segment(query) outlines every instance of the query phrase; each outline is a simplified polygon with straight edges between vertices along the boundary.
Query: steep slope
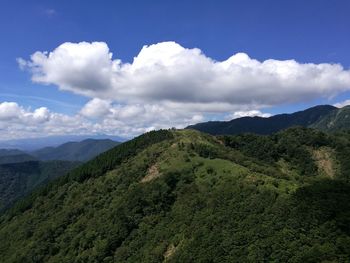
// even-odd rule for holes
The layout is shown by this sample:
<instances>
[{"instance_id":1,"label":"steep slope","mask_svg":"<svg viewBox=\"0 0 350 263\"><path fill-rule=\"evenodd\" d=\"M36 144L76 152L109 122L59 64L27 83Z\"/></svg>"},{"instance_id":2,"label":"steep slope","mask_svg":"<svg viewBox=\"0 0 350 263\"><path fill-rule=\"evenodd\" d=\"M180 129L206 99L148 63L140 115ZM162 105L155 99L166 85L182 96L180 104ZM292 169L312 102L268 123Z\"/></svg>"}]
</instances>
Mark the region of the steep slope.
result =
<instances>
[{"instance_id":1,"label":"steep slope","mask_svg":"<svg viewBox=\"0 0 350 263\"><path fill-rule=\"evenodd\" d=\"M5 262L346 262L350 257L350 196L349 173L350 133L328 135L308 129L292 129L270 136L256 136L242 142L242 137L232 136L215 137L192 130L151 132L116 147L106 152L41 190L34 193L0 218L0 257ZM333 176L329 177L320 163L324 160L331 163ZM328 153L314 155L319 151Z\"/></svg>"},{"instance_id":2,"label":"steep slope","mask_svg":"<svg viewBox=\"0 0 350 263\"><path fill-rule=\"evenodd\" d=\"M330 114L337 111L336 107L328 105L321 105L291 114L280 114L268 118L256 117L246 117L230 120L232 121L216 121L201 123L189 126L188 128L197 130L215 135L248 133L265 134L270 134L294 126L299 126L308 127L319 121Z\"/></svg>"},{"instance_id":3,"label":"steep slope","mask_svg":"<svg viewBox=\"0 0 350 263\"><path fill-rule=\"evenodd\" d=\"M61 175L63 175L78 165L79 163L64 161L51 161L47 162L31 161L25 161L27 162L8 163L0 165L0 211L11 205L15 201L21 197L29 193L38 186L46 183Z\"/></svg>"},{"instance_id":4,"label":"steep slope","mask_svg":"<svg viewBox=\"0 0 350 263\"><path fill-rule=\"evenodd\" d=\"M91 139L87 139L80 142L69 142L61 145L57 147L47 147L30 153L41 160L55 160L78 161L84 162L91 159L99 154L112 148L120 143L107 139L99 140Z\"/></svg>"}]
</instances>

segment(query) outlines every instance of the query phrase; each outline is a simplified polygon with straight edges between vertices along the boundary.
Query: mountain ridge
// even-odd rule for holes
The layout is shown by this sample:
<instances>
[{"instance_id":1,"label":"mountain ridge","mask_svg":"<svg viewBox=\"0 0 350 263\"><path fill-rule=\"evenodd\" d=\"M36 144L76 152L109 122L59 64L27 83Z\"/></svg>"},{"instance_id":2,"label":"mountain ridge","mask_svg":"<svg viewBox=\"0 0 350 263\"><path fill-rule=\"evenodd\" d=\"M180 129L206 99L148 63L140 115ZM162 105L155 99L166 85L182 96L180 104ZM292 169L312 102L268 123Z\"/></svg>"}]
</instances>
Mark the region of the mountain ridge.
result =
<instances>
[{"instance_id":1,"label":"mountain ridge","mask_svg":"<svg viewBox=\"0 0 350 263\"><path fill-rule=\"evenodd\" d=\"M89 138L78 142L67 142L56 147L46 147L29 153L39 159L44 161L51 160L79 161L83 162L87 161L101 153L108 150L113 147L117 146L120 142L113 141L109 139L93 139Z\"/></svg>"},{"instance_id":2,"label":"mountain ridge","mask_svg":"<svg viewBox=\"0 0 350 263\"><path fill-rule=\"evenodd\" d=\"M325 127L315 124L322 123L321 120L328 117L334 112L341 110L331 105L318 105L304 110L289 114L280 114L269 117L245 117L234 119L230 121L213 121L195 124L187 127L187 129L194 129L215 135L248 133L265 134L271 134L287 128L295 126L310 127L327 131Z\"/></svg>"},{"instance_id":3,"label":"mountain ridge","mask_svg":"<svg viewBox=\"0 0 350 263\"><path fill-rule=\"evenodd\" d=\"M103 139L110 139L116 141L123 142L128 138L123 138L118 136L106 135L100 134L102 135L72 135L50 136L44 137L26 138L16 139L4 140L0 140L0 148L2 149L6 148L7 149L17 149L23 151L29 152L38 150L42 148L49 147L56 147L67 142L78 142L87 139L94 139L98 140Z\"/></svg>"}]
</instances>

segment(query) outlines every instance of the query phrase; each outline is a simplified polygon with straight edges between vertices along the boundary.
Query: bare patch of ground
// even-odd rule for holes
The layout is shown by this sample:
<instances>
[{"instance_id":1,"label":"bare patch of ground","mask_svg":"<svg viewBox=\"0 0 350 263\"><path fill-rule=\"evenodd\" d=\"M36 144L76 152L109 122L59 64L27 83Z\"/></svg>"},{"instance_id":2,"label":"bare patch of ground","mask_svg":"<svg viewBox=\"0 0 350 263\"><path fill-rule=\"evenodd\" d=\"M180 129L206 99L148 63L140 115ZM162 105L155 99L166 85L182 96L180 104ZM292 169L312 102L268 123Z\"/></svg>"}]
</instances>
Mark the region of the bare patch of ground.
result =
<instances>
[{"instance_id":1,"label":"bare patch of ground","mask_svg":"<svg viewBox=\"0 0 350 263\"><path fill-rule=\"evenodd\" d=\"M163 253L164 258L164 262L167 262L168 258L169 260L171 256L175 253L176 249L177 248L173 245L175 244L170 244L164 254Z\"/></svg>"},{"instance_id":2,"label":"bare patch of ground","mask_svg":"<svg viewBox=\"0 0 350 263\"><path fill-rule=\"evenodd\" d=\"M334 159L332 155L332 150L329 148L324 147L313 151L313 157L318 168L319 172L320 172L330 178L334 178L335 174L335 166Z\"/></svg>"},{"instance_id":3,"label":"bare patch of ground","mask_svg":"<svg viewBox=\"0 0 350 263\"><path fill-rule=\"evenodd\" d=\"M218 138L214 136L215 137L213 137L215 141L222 145L225 145L223 141Z\"/></svg>"},{"instance_id":4,"label":"bare patch of ground","mask_svg":"<svg viewBox=\"0 0 350 263\"><path fill-rule=\"evenodd\" d=\"M141 183L145 183L153 180L157 178L161 175L156 164L152 165L148 170L146 176L141 179Z\"/></svg>"},{"instance_id":5,"label":"bare patch of ground","mask_svg":"<svg viewBox=\"0 0 350 263\"><path fill-rule=\"evenodd\" d=\"M177 147L177 143L173 143L171 146L171 148L176 148Z\"/></svg>"}]
</instances>

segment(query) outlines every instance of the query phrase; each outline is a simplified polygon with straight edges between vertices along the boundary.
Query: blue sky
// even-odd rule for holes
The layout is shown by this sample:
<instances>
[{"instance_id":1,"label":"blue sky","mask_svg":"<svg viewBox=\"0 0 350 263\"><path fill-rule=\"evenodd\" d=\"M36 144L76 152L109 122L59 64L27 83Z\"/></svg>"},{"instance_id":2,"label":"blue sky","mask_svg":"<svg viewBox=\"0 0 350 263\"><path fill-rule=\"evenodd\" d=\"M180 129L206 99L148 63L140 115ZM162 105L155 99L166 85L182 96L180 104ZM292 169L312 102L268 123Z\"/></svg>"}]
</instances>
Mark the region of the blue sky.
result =
<instances>
[{"instance_id":1,"label":"blue sky","mask_svg":"<svg viewBox=\"0 0 350 263\"><path fill-rule=\"evenodd\" d=\"M132 63L144 45L151 45L172 40L185 49L198 48L207 57L215 61L223 61L240 52L246 53L251 58L261 62L270 59L279 61L294 60L301 64L306 63L325 63L342 65L344 74L348 73L350 66L350 1L344 1L195 1L27 1L13 1L0 0L0 11L0 102L14 102L17 106L5 105L3 111L11 106L13 111L20 110L25 116L33 115L36 108L44 107L52 114L76 116L91 99L108 100L108 103L98 101L95 106L113 107L117 109L105 129L101 126L102 118L96 114L79 116L79 121L86 124L84 129L66 128L67 132L87 133L88 121L93 133L113 133L113 127L118 135L133 135L149 129L162 127L168 125L173 126L169 120L156 123L153 119L139 127L135 124L122 131L118 130L121 125L130 125L117 116L133 116L128 108L128 113L120 112L120 108L131 105L138 114L157 114L152 111L135 109L134 105L157 105L156 99L182 104L190 94L177 93L173 101L167 94L164 98L148 94L143 102L143 97L133 95L132 99L124 97L119 100L119 93L110 93L107 97L100 93L94 92L87 95L80 89L64 88L62 82L49 79L42 81L32 81L33 67L26 65L22 71L15 59L20 58L28 62L32 53L46 51L51 52L64 43L68 42L77 43L84 41L90 43L97 41L105 43L113 54L113 59L119 59L124 63ZM247 103L227 102L237 106L227 111L205 110L201 112L188 109L188 117L182 112L173 116L176 120L176 125L180 126L192 121L202 121L215 118L227 118L236 112L248 112L253 110L274 114L282 112L290 112L321 103L332 104L350 99L350 89L344 83L332 92L327 88L323 97L322 92L297 94L295 100L282 99L278 101L260 101L250 109ZM15 116L6 117L6 123L16 122L17 132L11 131L4 126L2 139L17 137L51 135L50 127L55 127L53 121L47 126L41 123L43 129L35 129L38 125L31 123L34 127L28 131L21 131ZM43 110L35 116L43 122L53 117ZM196 98L190 103L208 103L208 98ZM176 46L165 46L167 50ZM260 99L252 98L254 102Z\"/></svg>"}]
</instances>

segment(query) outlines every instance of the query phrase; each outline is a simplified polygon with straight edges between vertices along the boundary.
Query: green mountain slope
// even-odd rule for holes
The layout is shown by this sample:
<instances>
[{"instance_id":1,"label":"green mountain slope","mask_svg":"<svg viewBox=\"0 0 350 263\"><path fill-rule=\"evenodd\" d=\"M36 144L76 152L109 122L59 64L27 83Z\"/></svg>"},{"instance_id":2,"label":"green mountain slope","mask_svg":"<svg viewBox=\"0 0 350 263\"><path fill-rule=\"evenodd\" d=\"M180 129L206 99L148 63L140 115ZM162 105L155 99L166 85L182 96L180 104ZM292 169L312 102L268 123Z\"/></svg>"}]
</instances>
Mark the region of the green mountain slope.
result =
<instances>
[{"instance_id":1,"label":"green mountain slope","mask_svg":"<svg viewBox=\"0 0 350 263\"><path fill-rule=\"evenodd\" d=\"M24 162L17 162L2 164L0 166L0 211L10 206L13 202L34 190L38 186L45 184L59 176L63 175L78 165L78 163L63 161L51 161L47 162L31 161Z\"/></svg>"},{"instance_id":2,"label":"green mountain slope","mask_svg":"<svg viewBox=\"0 0 350 263\"><path fill-rule=\"evenodd\" d=\"M30 153L41 160L58 160L75 161L79 161L84 162L89 160L101 153L106 151L114 147L120 143L107 139L100 140L92 139L87 139L80 142L69 142L61 145L57 147L46 147Z\"/></svg>"},{"instance_id":3,"label":"green mountain slope","mask_svg":"<svg viewBox=\"0 0 350 263\"><path fill-rule=\"evenodd\" d=\"M308 129L295 128L269 136L254 136L250 137L228 136L215 137L192 130L151 132L113 148L26 198L0 218L0 257L3 262L347 262L350 257L350 194L349 175L350 133L330 135Z\"/></svg>"},{"instance_id":4,"label":"green mountain slope","mask_svg":"<svg viewBox=\"0 0 350 263\"><path fill-rule=\"evenodd\" d=\"M337 113L338 109L336 107L328 105L321 105L297 112L290 114L280 114L268 118L258 117L246 117L230 120L232 121L214 121L201 123L189 126L188 128L197 130L215 135L248 133L265 134L271 134L290 127L296 126L311 127L325 118L327 119ZM350 128L350 122L344 125L348 128ZM313 127L318 128L318 125Z\"/></svg>"}]
</instances>

